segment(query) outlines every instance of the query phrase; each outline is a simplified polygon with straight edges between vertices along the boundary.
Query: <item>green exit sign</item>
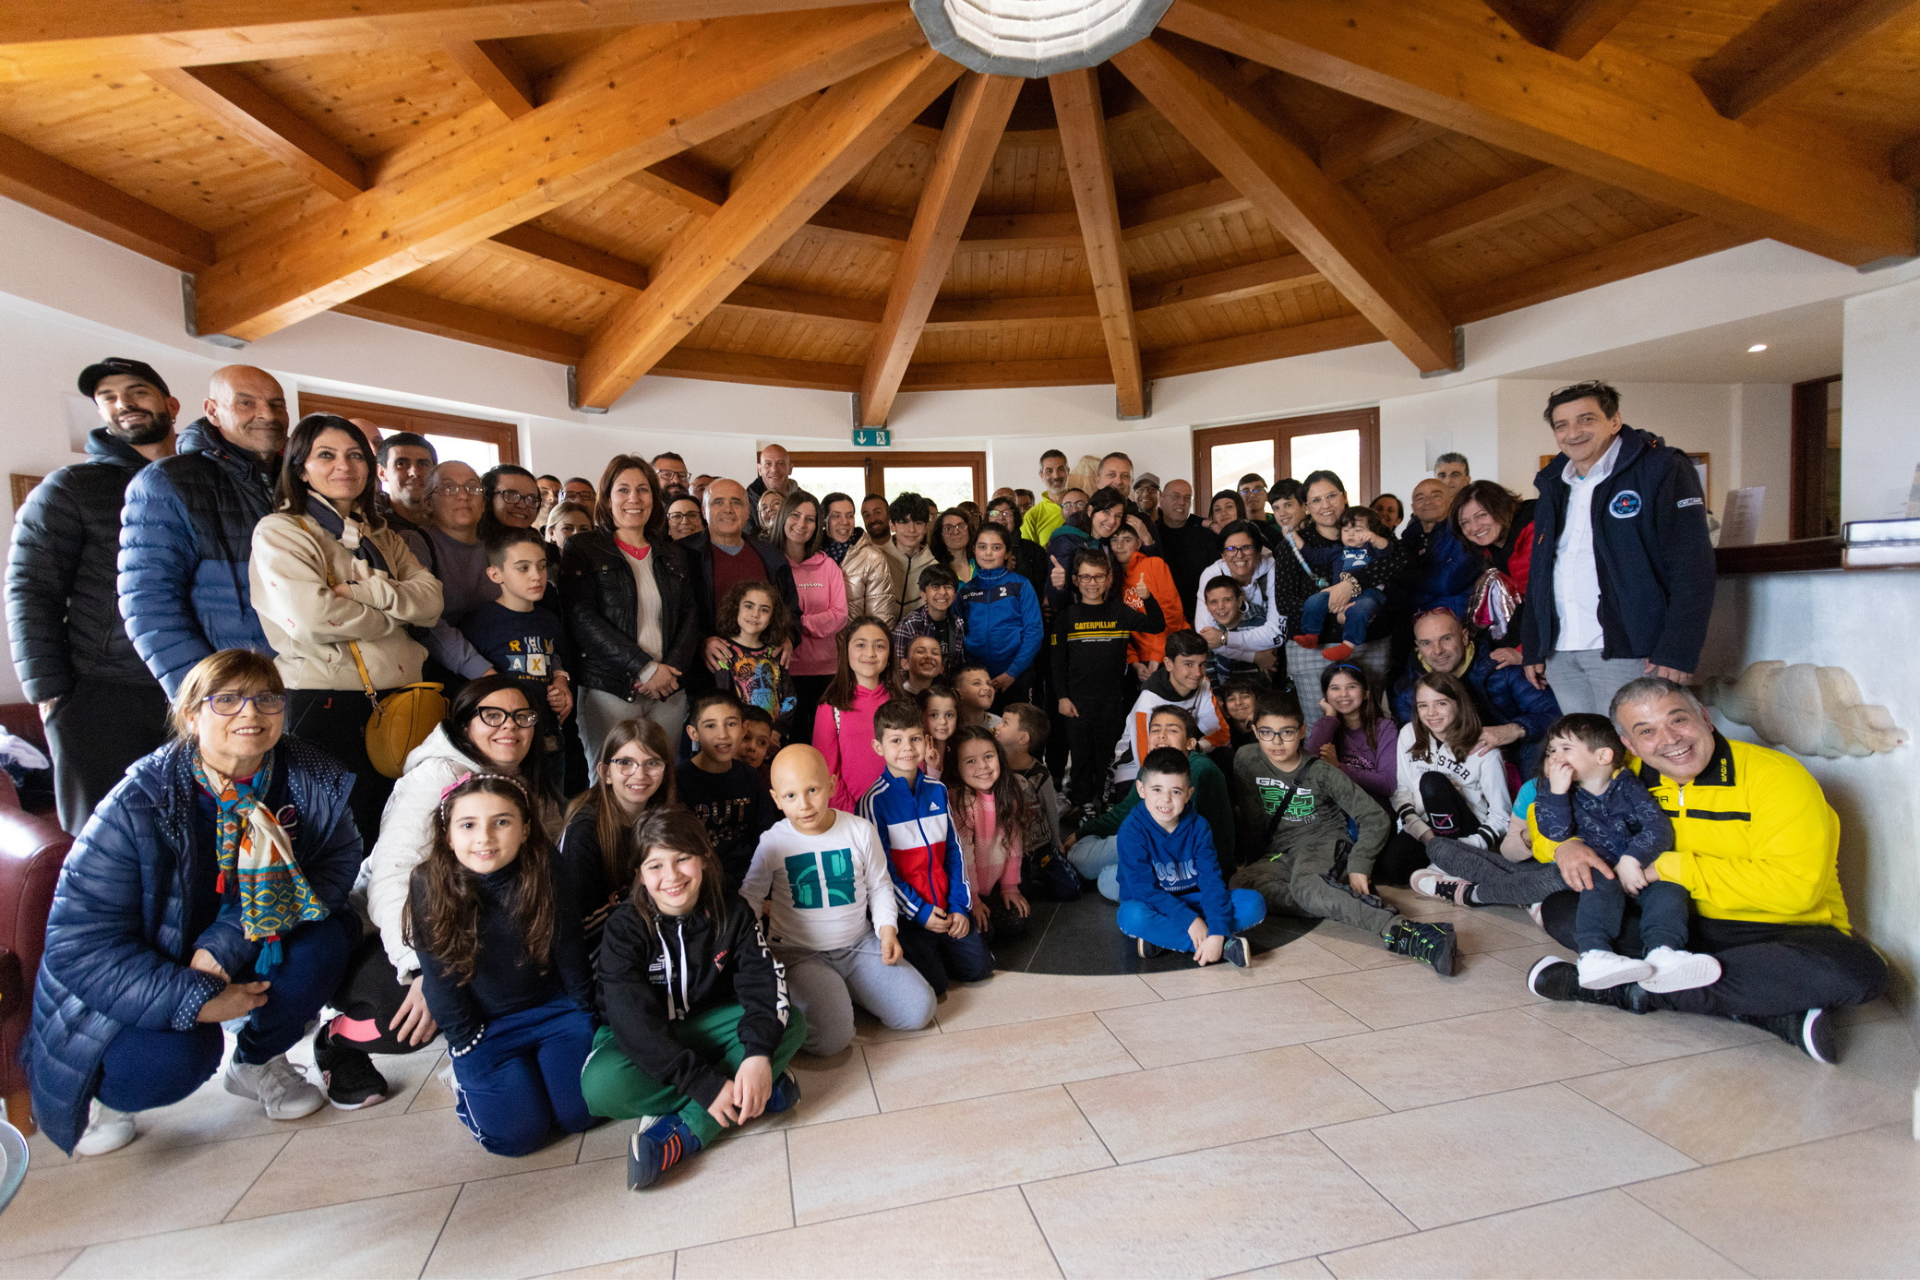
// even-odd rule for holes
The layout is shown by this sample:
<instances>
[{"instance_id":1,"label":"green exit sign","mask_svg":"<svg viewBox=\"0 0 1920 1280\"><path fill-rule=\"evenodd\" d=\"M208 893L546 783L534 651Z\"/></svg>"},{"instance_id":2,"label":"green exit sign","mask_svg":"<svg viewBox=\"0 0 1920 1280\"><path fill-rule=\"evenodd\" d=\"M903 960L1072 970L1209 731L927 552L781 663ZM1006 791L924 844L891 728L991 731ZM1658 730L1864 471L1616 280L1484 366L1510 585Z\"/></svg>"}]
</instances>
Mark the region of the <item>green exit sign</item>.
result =
<instances>
[{"instance_id":1,"label":"green exit sign","mask_svg":"<svg viewBox=\"0 0 1920 1280\"><path fill-rule=\"evenodd\" d=\"M891 447L891 431L887 428L854 428L853 433L853 443L856 447L869 448L880 448Z\"/></svg>"}]
</instances>

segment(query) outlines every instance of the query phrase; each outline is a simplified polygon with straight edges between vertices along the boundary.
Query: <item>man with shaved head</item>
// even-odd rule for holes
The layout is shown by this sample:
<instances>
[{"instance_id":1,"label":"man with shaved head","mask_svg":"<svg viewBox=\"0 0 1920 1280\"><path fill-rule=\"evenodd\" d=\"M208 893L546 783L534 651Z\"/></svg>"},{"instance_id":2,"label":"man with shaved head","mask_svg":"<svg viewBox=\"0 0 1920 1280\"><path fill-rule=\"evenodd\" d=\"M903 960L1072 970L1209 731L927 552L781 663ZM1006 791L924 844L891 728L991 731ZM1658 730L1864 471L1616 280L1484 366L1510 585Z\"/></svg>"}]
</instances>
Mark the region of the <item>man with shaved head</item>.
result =
<instances>
[{"instance_id":1,"label":"man with shaved head","mask_svg":"<svg viewBox=\"0 0 1920 1280\"><path fill-rule=\"evenodd\" d=\"M123 615L139 655L171 697L189 669L210 653L230 647L272 652L250 602L248 569L254 525L271 511L290 422L285 394L276 378L259 368L235 365L213 373L201 418L181 430L176 454L147 466L128 487L120 540L119 587Z\"/></svg>"},{"instance_id":2,"label":"man with shaved head","mask_svg":"<svg viewBox=\"0 0 1920 1280\"><path fill-rule=\"evenodd\" d=\"M676 543L687 559L695 593L701 635L708 637L705 669L710 673L712 663L725 649L717 636L714 614L716 605L734 585L755 581L771 582L785 601L798 628L801 610L790 564L784 552L747 534L751 503L748 489L733 479L714 479L707 488L704 505L707 528ZM808 725L795 731L803 733L811 731Z\"/></svg>"},{"instance_id":3,"label":"man with shaved head","mask_svg":"<svg viewBox=\"0 0 1920 1280\"><path fill-rule=\"evenodd\" d=\"M856 1002L892 1030L917 1030L932 1021L937 997L912 964L903 964L897 928L898 907L886 852L869 820L830 807L834 781L823 754L809 745L792 745L779 752L771 765L771 792L784 817L762 836L740 892L756 911L769 915L768 938L785 971L792 1000L807 1020L806 1052L817 1055L835 1054L852 1042Z\"/></svg>"},{"instance_id":4,"label":"man with shaved head","mask_svg":"<svg viewBox=\"0 0 1920 1280\"><path fill-rule=\"evenodd\" d=\"M757 459L757 477L748 487L749 496L755 508L753 531L763 537L767 536L766 527L756 519L764 498L769 492L785 497L798 488L798 483L791 478L792 462L789 452L780 444L769 444L760 450Z\"/></svg>"}]
</instances>

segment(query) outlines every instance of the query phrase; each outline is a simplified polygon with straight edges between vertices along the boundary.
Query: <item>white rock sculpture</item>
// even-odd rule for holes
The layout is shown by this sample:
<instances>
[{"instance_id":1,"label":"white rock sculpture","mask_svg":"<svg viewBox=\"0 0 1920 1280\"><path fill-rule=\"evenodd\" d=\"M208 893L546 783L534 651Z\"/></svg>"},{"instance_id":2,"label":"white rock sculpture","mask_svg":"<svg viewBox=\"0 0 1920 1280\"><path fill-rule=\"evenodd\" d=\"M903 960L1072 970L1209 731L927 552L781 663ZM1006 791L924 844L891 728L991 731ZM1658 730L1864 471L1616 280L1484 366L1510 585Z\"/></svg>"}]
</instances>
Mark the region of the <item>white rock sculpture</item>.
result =
<instances>
[{"instance_id":1,"label":"white rock sculpture","mask_svg":"<svg viewBox=\"0 0 1920 1280\"><path fill-rule=\"evenodd\" d=\"M1709 678L1701 689L1701 700L1728 719L1751 728L1765 741L1804 756L1836 758L1892 751L1910 742L1909 733L1894 724L1886 707L1864 703L1853 676L1843 668L1769 660L1753 663L1735 679Z\"/></svg>"}]
</instances>

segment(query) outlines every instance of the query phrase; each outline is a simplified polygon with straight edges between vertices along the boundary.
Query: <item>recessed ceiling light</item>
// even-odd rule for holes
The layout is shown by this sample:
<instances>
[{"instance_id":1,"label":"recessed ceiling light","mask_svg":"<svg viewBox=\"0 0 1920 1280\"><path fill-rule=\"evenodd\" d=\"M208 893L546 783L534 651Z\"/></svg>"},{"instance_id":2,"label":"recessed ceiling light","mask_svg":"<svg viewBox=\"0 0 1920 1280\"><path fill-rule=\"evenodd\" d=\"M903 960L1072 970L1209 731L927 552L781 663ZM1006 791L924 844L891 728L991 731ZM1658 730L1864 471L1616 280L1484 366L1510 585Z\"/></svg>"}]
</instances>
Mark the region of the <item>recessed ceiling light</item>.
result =
<instances>
[{"instance_id":1,"label":"recessed ceiling light","mask_svg":"<svg viewBox=\"0 0 1920 1280\"><path fill-rule=\"evenodd\" d=\"M1750 345L1747 349L1749 353L1757 353L1766 351L1769 345L1763 342Z\"/></svg>"}]
</instances>

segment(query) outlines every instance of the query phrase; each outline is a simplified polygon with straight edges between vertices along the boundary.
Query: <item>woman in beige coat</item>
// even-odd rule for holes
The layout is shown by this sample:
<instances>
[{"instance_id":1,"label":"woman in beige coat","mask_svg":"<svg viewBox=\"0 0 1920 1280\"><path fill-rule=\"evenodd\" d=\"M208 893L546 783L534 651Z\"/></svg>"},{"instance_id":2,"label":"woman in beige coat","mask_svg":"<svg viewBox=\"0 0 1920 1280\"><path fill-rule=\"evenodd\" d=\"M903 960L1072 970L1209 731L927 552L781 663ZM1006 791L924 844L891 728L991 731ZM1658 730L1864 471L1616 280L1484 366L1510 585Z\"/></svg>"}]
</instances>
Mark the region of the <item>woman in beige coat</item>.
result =
<instances>
[{"instance_id":1,"label":"woman in beige coat","mask_svg":"<svg viewBox=\"0 0 1920 1280\"><path fill-rule=\"evenodd\" d=\"M409 631L437 623L442 609L442 587L376 512L373 453L360 429L343 417L313 413L296 424L287 445L275 511L256 525L249 566L252 600L290 697L285 729L337 756L357 778L349 801L364 841L371 848L392 782L372 767L365 745L365 727L372 711L359 665L380 695L420 680L426 650Z\"/></svg>"}]
</instances>

